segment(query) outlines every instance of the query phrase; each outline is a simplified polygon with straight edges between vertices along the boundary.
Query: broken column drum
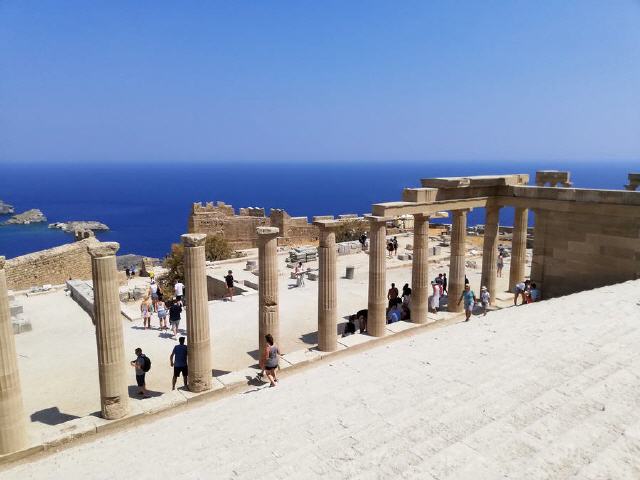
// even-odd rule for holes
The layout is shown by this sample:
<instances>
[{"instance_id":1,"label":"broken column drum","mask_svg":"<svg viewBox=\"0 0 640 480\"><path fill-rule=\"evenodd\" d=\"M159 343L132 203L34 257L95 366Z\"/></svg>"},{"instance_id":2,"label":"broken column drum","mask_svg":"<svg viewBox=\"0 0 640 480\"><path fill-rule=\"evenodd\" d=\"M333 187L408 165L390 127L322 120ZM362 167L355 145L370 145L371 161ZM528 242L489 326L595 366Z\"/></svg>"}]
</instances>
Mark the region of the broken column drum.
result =
<instances>
[{"instance_id":1,"label":"broken column drum","mask_svg":"<svg viewBox=\"0 0 640 480\"><path fill-rule=\"evenodd\" d=\"M188 359L188 386L190 391L199 392L211 389L212 381L211 347L209 318L205 252L206 234L185 234L181 236L184 247L184 269L186 298Z\"/></svg>"}]
</instances>

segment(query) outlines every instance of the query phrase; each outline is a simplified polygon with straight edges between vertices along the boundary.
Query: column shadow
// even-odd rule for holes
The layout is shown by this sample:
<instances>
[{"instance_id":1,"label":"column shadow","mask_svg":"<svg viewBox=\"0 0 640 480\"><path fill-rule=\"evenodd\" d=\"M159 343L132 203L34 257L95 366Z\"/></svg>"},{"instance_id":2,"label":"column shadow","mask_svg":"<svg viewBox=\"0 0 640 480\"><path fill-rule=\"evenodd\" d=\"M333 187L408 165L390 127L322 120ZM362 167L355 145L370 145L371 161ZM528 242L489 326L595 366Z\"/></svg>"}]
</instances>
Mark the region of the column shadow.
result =
<instances>
[{"instance_id":1,"label":"column shadow","mask_svg":"<svg viewBox=\"0 0 640 480\"><path fill-rule=\"evenodd\" d=\"M37 422L49 425L56 425L61 424L74 419L81 418L78 416L64 413L60 411L58 407L50 407L35 412L30 415L31 422Z\"/></svg>"},{"instance_id":2,"label":"column shadow","mask_svg":"<svg viewBox=\"0 0 640 480\"><path fill-rule=\"evenodd\" d=\"M143 399L144 397L138 394L138 389L137 385L129 385L128 388L128 392L129 398L136 399ZM164 393L162 392L155 391L148 389L147 389L147 395L150 397L156 397L160 396Z\"/></svg>"},{"instance_id":3,"label":"column shadow","mask_svg":"<svg viewBox=\"0 0 640 480\"><path fill-rule=\"evenodd\" d=\"M304 343L310 345L317 345L318 341L318 333L319 332L315 331L314 332L310 332L305 334L303 334L298 338Z\"/></svg>"},{"instance_id":4,"label":"column shadow","mask_svg":"<svg viewBox=\"0 0 640 480\"><path fill-rule=\"evenodd\" d=\"M216 369L212 369L212 376L214 377L218 377L226 374L231 373L231 371L221 370Z\"/></svg>"}]
</instances>

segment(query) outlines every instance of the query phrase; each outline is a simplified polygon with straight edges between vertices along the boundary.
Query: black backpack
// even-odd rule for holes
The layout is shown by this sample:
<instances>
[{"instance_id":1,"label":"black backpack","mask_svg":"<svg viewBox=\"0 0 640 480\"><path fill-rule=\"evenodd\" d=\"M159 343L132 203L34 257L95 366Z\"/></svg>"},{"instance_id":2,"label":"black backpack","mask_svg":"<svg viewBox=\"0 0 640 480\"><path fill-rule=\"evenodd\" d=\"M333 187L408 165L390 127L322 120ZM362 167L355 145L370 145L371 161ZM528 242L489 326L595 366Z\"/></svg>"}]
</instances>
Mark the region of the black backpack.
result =
<instances>
[{"instance_id":1,"label":"black backpack","mask_svg":"<svg viewBox=\"0 0 640 480\"><path fill-rule=\"evenodd\" d=\"M143 364L142 369L145 373L149 371L151 368L151 360L145 355L143 355Z\"/></svg>"}]
</instances>

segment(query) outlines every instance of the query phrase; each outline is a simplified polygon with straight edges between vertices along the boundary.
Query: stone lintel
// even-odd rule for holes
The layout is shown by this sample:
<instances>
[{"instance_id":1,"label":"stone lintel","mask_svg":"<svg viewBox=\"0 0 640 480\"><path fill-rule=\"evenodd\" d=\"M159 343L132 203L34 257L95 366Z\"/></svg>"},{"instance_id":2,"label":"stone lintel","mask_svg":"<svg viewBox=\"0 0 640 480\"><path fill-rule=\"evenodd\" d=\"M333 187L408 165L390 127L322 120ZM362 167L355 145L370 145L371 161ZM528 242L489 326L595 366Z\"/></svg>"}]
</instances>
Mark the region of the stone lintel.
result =
<instances>
[{"instance_id":1,"label":"stone lintel","mask_svg":"<svg viewBox=\"0 0 640 480\"><path fill-rule=\"evenodd\" d=\"M0 269L4 269L5 263L6 263L6 259L5 256L0 256Z\"/></svg>"},{"instance_id":2,"label":"stone lintel","mask_svg":"<svg viewBox=\"0 0 640 480\"><path fill-rule=\"evenodd\" d=\"M313 225L320 228L336 228L345 223L338 220L316 220L312 222Z\"/></svg>"},{"instance_id":3,"label":"stone lintel","mask_svg":"<svg viewBox=\"0 0 640 480\"><path fill-rule=\"evenodd\" d=\"M257 227L256 231L258 235L271 236L276 236L280 234L280 232L279 228L275 227Z\"/></svg>"},{"instance_id":4,"label":"stone lintel","mask_svg":"<svg viewBox=\"0 0 640 480\"><path fill-rule=\"evenodd\" d=\"M459 177L447 177L429 178L421 179L421 186L433 188L445 188L449 189L453 188L474 187L490 187L512 185L526 185L529 181L529 174L508 174L506 175L491 175L481 176Z\"/></svg>"},{"instance_id":5,"label":"stone lintel","mask_svg":"<svg viewBox=\"0 0 640 480\"><path fill-rule=\"evenodd\" d=\"M436 188L405 188L403 191L402 200L406 202L423 203L430 203L436 201L438 189Z\"/></svg>"},{"instance_id":6,"label":"stone lintel","mask_svg":"<svg viewBox=\"0 0 640 480\"><path fill-rule=\"evenodd\" d=\"M395 217L387 216L367 215L365 215L365 219L371 222L378 223L391 221L395 220Z\"/></svg>"},{"instance_id":7,"label":"stone lintel","mask_svg":"<svg viewBox=\"0 0 640 480\"><path fill-rule=\"evenodd\" d=\"M192 234L185 234L181 235L182 242L185 247L194 247L205 246L207 234L190 233Z\"/></svg>"},{"instance_id":8,"label":"stone lintel","mask_svg":"<svg viewBox=\"0 0 640 480\"><path fill-rule=\"evenodd\" d=\"M94 258L99 258L111 256L115 256L120 247L119 243L115 242L100 242L100 243L89 245L87 247L89 254Z\"/></svg>"}]
</instances>

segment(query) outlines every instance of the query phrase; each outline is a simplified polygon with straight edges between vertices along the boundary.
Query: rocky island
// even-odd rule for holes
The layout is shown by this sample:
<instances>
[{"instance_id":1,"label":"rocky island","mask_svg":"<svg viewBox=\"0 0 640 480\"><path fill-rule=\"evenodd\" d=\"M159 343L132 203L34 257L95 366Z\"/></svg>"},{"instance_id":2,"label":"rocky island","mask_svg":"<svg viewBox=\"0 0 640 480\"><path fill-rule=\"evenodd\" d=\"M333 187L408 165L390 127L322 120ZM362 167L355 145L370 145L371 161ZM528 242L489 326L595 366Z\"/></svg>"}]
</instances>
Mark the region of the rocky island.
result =
<instances>
[{"instance_id":1,"label":"rocky island","mask_svg":"<svg viewBox=\"0 0 640 480\"><path fill-rule=\"evenodd\" d=\"M26 224L45 222L48 220L39 209L32 209L22 213L14 215L3 223L7 225L15 224L28 225Z\"/></svg>"},{"instance_id":2,"label":"rocky island","mask_svg":"<svg viewBox=\"0 0 640 480\"><path fill-rule=\"evenodd\" d=\"M49 224L49 228L56 229L60 229L68 233L72 233L75 231L87 230L98 231L108 231L109 227L101 222L95 221L70 221L68 222L58 222Z\"/></svg>"},{"instance_id":3,"label":"rocky island","mask_svg":"<svg viewBox=\"0 0 640 480\"><path fill-rule=\"evenodd\" d=\"M0 215L13 214L15 210L13 206L9 204L4 203L1 199L0 201Z\"/></svg>"}]
</instances>

